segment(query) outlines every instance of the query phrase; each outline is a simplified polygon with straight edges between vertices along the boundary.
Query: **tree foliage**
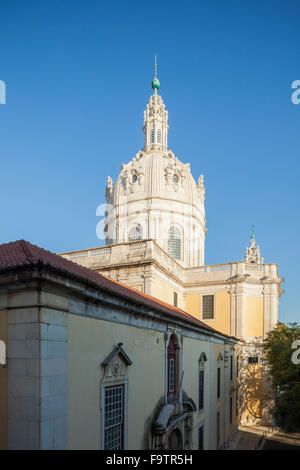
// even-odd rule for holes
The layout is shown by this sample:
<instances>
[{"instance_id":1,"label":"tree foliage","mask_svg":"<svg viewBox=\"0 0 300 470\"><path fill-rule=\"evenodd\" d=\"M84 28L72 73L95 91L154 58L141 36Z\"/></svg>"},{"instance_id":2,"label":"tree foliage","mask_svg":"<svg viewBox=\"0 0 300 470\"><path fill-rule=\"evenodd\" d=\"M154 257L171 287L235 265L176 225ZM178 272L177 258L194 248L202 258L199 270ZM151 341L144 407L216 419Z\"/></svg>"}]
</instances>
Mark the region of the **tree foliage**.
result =
<instances>
[{"instance_id":1,"label":"tree foliage","mask_svg":"<svg viewBox=\"0 0 300 470\"><path fill-rule=\"evenodd\" d=\"M296 431L300 430L300 364L293 363L292 358L295 349L291 348L295 340L300 340L300 325L296 323L290 323L286 325L279 322L276 327L268 333L263 345L272 378L273 386L275 393L275 405L273 412L276 422L281 428L290 431Z\"/></svg>"}]
</instances>

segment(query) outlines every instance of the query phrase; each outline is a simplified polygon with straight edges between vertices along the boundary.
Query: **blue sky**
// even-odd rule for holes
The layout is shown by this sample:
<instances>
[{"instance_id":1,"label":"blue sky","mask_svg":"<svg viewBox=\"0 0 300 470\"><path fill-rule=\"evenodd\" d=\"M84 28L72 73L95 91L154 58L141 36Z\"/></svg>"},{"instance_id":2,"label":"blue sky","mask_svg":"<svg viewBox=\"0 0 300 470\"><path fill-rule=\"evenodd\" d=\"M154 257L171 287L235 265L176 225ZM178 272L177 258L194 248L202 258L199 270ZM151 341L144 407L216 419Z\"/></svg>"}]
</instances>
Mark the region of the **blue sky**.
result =
<instances>
[{"instance_id":1,"label":"blue sky","mask_svg":"<svg viewBox=\"0 0 300 470\"><path fill-rule=\"evenodd\" d=\"M300 261L299 246L300 234L299 201L300 106L291 103L291 83L300 78L299 56L300 46L300 5L298 1L246 1L192 1L162 0L158 2L135 1L63 0L1 0L0 29L0 77L7 85L7 104L0 105L1 211L0 243L22 238L56 252L92 247L102 244L96 237L96 206L103 202L107 175L117 178L121 163L127 163L143 145L142 122L144 109L151 93L154 53L158 53L160 91L169 112L169 146L182 161L190 162L194 177L204 174L206 186L206 215L207 221L206 264L241 260L248 242L251 223L255 225L256 238L266 262L278 262L285 292L280 301L280 321L299 320L298 282Z\"/></svg>"}]
</instances>

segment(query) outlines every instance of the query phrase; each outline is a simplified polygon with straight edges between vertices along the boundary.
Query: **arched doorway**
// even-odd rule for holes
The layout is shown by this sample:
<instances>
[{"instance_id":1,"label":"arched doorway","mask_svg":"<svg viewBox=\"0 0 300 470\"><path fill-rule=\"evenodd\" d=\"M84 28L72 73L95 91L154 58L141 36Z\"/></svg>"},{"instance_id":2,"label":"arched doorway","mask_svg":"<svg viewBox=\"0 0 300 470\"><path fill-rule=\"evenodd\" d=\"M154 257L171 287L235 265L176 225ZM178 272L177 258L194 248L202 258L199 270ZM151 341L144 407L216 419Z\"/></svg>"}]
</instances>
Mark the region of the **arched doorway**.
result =
<instances>
[{"instance_id":1,"label":"arched doorway","mask_svg":"<svg viewBox=\"0 0 300 470\"><path fill-rule=\"evenodd\" d=\"M171 432L168 439L168 449L171 450L181 450L182 448L182 440L180 431L176 429Z\"/></svg>"}]
</instances>

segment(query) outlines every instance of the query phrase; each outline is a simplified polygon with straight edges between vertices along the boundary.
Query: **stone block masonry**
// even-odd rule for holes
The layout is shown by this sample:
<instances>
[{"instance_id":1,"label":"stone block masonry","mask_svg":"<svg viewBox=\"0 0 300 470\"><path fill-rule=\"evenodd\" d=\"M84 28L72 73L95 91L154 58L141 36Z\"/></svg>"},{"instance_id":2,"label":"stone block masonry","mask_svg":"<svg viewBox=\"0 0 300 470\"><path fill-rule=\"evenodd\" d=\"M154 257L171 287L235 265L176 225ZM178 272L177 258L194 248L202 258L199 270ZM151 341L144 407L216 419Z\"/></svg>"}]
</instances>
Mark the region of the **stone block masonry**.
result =
<instances>
[{"instance_id":1,"label":"stone block masonry","mask_svg":"<svg viewBox=\"0 0 300 470\"><path fill-rule=\"evenodd\" d=\"M8 449L67 449L67 326L68 320L66 311L40 306L34 306L36 298L36 292L32 292L32 296L26 295L26 300L21 292L14 295L13 306L9 311L8 318ZM23 307L18 309L17 304Z\"/></svg>"}]
</instances>

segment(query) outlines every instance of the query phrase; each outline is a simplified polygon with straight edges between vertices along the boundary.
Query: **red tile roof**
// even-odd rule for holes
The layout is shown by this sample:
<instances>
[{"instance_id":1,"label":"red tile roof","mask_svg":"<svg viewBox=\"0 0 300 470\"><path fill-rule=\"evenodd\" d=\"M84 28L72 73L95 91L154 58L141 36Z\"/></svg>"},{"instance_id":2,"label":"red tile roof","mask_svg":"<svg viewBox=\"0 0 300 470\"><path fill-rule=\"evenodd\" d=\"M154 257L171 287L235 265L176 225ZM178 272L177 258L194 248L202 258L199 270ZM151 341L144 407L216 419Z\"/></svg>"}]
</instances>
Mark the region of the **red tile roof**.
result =
<instances>
[{"instance_id":1,"label":"red tile roof","mask_svg":"<svg viewBox=\"0 0 300 470\"><path fill-rule=\"evenodd\" d=\"M40 264L47 267L48 266L68 276L77 277L83 282L94 285L101 289L130 301L149 307L169 316L174 317L195 325L212 333L217 333L226 336L226 335L217 331L180 309L157 299L149 295L140 292L135 289L126 286L101 274L91 270L44 249L30 243L24 240L17 241L0 245L0 273L9 270L28 266L32 266Z\"/></svg>"}]
</instances>

